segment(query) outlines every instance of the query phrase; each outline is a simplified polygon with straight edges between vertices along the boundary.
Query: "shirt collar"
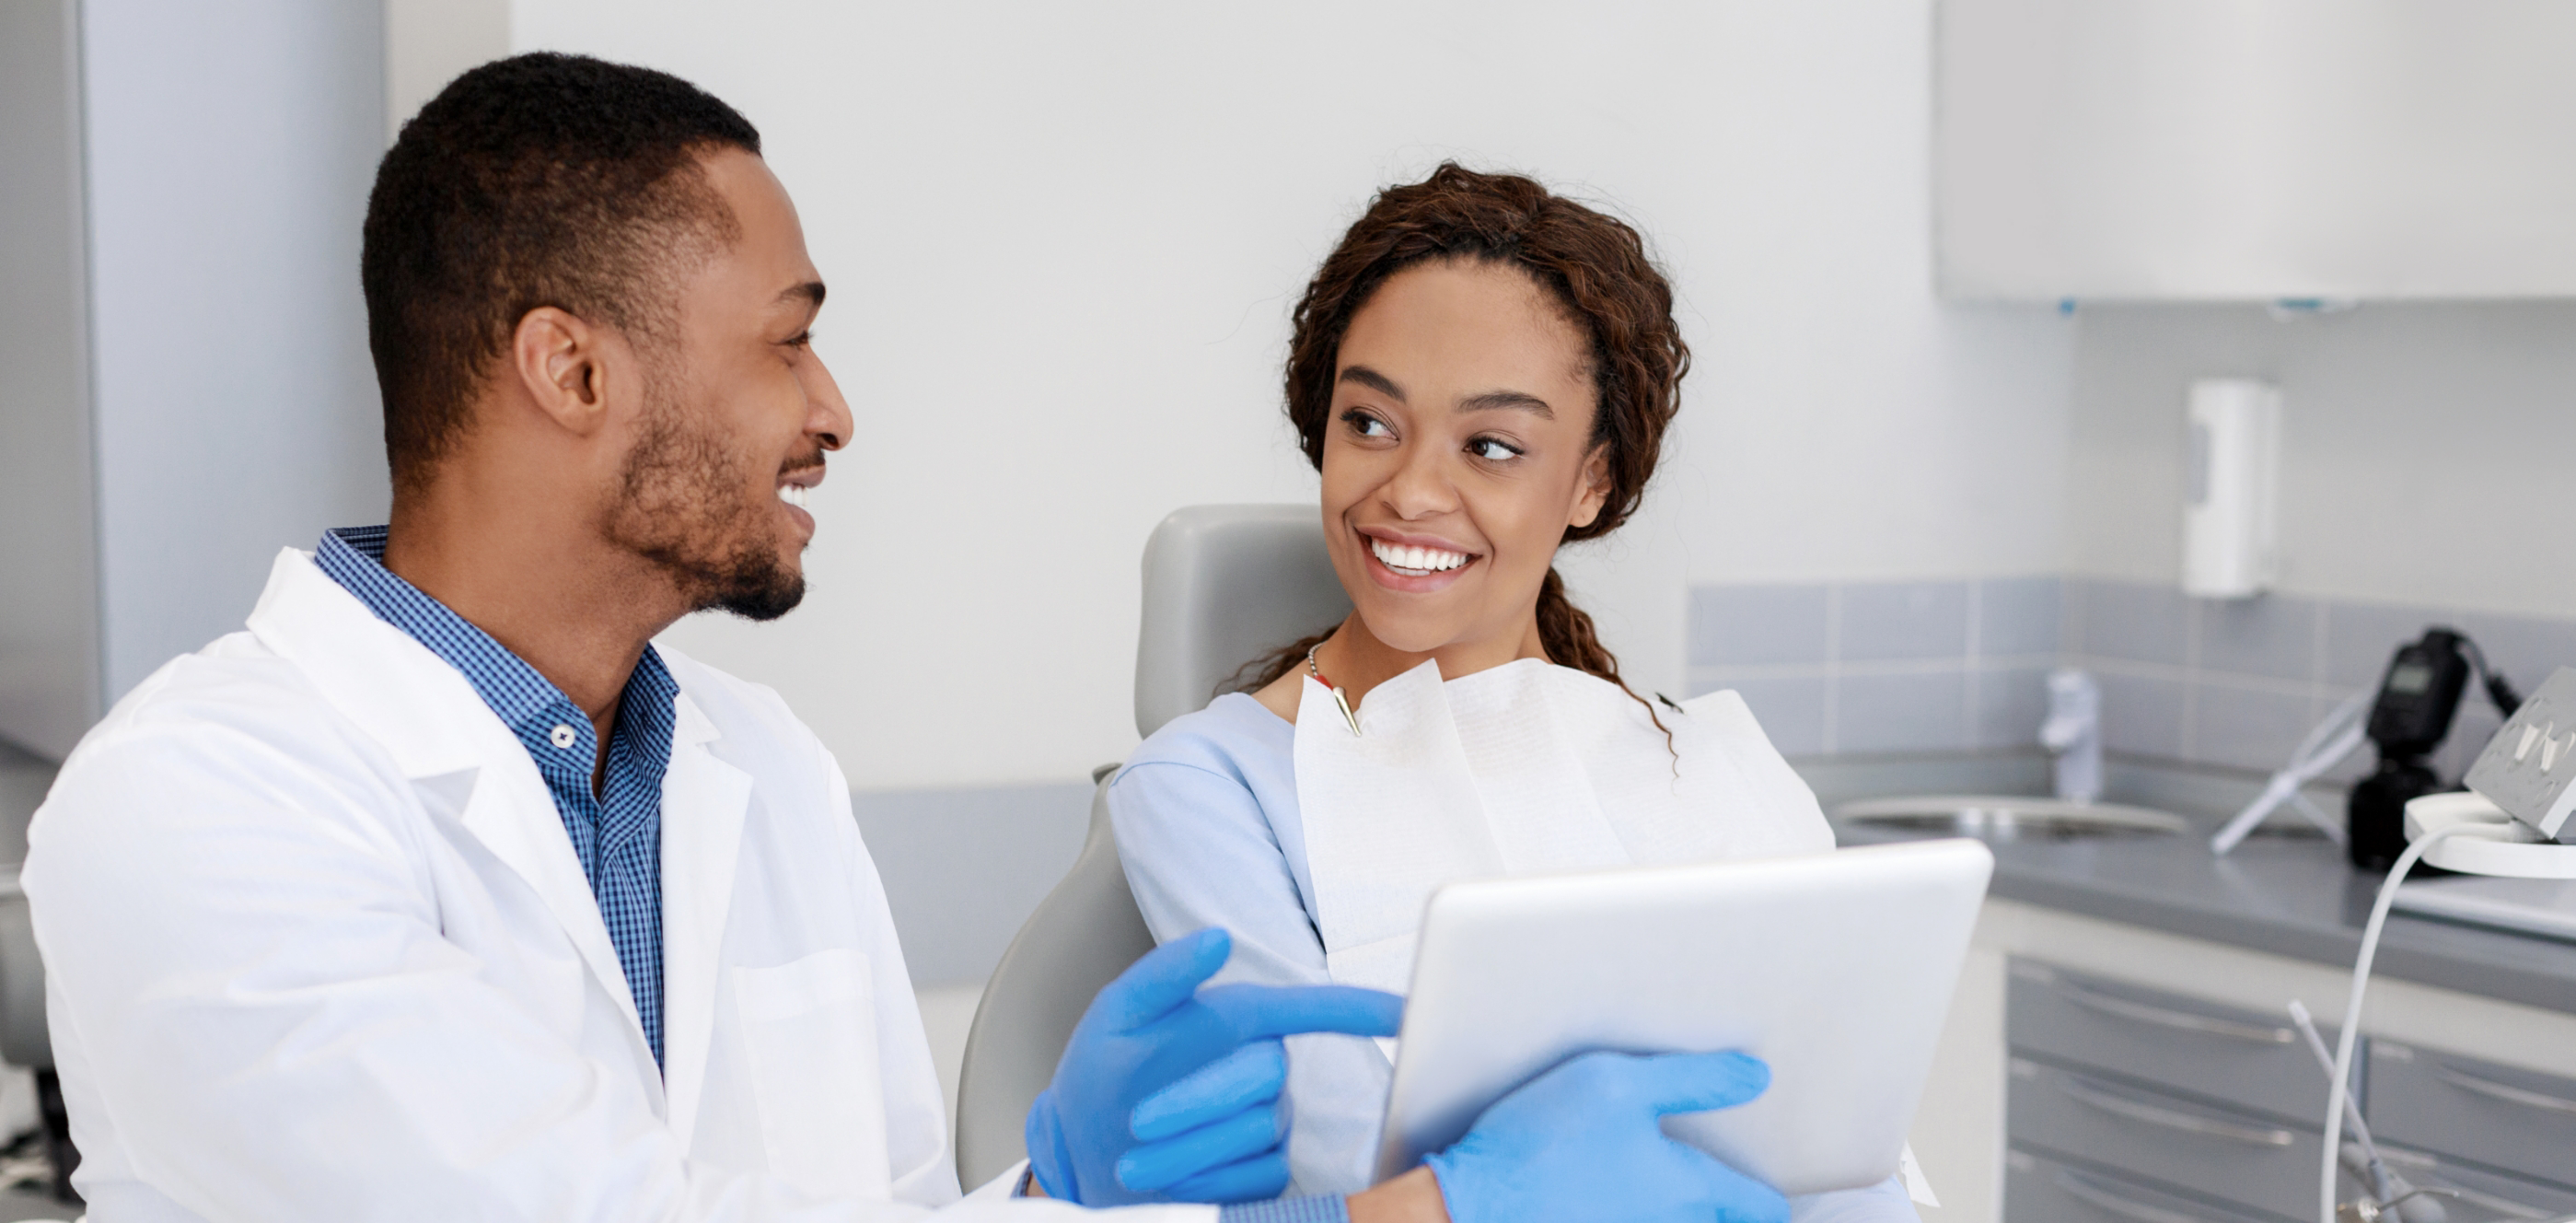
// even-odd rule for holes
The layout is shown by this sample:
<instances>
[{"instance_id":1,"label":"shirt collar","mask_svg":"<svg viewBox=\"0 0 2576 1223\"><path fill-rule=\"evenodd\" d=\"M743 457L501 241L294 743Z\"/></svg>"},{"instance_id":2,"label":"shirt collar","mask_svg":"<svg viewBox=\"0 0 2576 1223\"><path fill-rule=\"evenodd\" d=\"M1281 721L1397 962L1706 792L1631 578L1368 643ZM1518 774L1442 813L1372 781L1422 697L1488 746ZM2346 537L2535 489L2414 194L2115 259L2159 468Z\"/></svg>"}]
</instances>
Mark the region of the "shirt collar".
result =
<instances>
[{"instance_id":1,"label":"shirt collar","mask_svg":"<svg viewBox=\"0 0 2576 1223\"><path fill-rule=\"evenodd\" d=\"M379 618L408 634L458 670L500 719L518 733L563 722L572 703L554 684L484 631L386 568L382 562L389 530L382 525L334 529L323 534L313 555L316 566L355 596ZM628 691L658 697L665 706L678 688L656 651L648 645L629 681ZM590 733L586 717L572 720L584 738Z\"/></svg>"}]
</instances>

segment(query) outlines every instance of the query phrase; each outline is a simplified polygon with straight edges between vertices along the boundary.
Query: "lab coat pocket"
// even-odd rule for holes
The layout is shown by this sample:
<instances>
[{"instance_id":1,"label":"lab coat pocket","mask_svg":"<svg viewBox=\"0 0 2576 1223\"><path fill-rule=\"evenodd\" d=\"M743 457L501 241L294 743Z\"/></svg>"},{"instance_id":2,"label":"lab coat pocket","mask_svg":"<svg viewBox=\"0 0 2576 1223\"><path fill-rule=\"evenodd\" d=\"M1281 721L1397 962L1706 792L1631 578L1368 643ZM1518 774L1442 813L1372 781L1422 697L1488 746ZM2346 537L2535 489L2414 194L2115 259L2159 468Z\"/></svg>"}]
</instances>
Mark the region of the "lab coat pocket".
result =
<instances>
[{"instance_id":1,"label":"lab coat pocket","mask_svg":"<svg viewBox=\"0 0 2576 1223\"><path fill-rule=\"evenodd\" d=\"M809 1192L885 1200L892 1192L869 956L853 948L821 951L778 967L732 969L734 1000L740 1016L762 1139L771 1172Z\"/></svg>"}]
</instances>

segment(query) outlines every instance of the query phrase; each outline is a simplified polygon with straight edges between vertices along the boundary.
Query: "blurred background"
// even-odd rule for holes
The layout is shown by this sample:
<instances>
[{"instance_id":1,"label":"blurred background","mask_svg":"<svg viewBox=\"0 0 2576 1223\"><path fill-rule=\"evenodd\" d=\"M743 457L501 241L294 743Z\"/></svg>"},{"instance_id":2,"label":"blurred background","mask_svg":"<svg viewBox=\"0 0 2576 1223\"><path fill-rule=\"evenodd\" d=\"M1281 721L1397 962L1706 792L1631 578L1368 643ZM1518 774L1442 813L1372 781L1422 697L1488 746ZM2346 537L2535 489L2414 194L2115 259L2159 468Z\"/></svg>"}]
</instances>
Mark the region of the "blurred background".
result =
<instances>
[{"instance_id":1,"label":"blurred background","mask_svg":"<svg viewBox=\"0 0 2576 1223\"><path fill-rule=\"evenodd\" d=\"M1278 411L1288 311L1314 266L1375 192L1448 160L1525 172L1635 222L1675 280L1695 363L1680 424L1641 517L1566 566L1633 682L1677 696L1737 687L1795 761L2035 758L2048 669L2081 664L2098 678L2113 760L2257 779L2428 623L2462 626L2525 690L2576 653L2576 569L2559 552L2576 430L2576 26L2559 3L2255 0L1649 0L1211 4L605 0L0 0L0 582L0 856L13 858L49 771L101 712L166 660L240 626L277 550L385 514L385 465L354 265L372 167L410 113L464 67L516 51L560 48L669 69L727 99L758 125L833 293L816 338L857 412L857 436L816 494L809 600L772 626L701 617L670 630L674 645L779 690L841 758L938 1031L960 1026L1003 945L1080 846L1091 768L1130 751L1141 546L1163 515L1200 502L1311 502L1316 485ZM2205 378L2256 379L2279 394L2251 589L2188 593L2185 511L2207 469L2187 422L2189 387ZM2446 767L2456 770L2496 723L2475 709Z\"/></svg>"}]
</instances>

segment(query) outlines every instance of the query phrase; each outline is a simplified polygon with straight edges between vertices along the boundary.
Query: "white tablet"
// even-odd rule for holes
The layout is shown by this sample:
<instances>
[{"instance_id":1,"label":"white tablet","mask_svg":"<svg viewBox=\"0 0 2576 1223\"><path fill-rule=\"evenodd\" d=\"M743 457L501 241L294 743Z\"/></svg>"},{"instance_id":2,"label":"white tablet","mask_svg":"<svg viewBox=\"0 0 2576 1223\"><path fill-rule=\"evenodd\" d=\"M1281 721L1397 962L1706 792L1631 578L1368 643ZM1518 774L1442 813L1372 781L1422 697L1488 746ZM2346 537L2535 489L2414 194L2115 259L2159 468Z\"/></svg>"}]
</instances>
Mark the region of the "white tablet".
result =
<instances>
[{"instance_id":1,"label":"white tablet","mask_svg":"<svg viewBox=\"0 0 2576 1223\"><path fill-rule=\"evenodd\" d=\"M1669 1118L1665 1130L1790 1196L1876 1184L1895 1174L1992 868L1992 854L1974 839L1859 848L1808 856L1473 882L1443 887L1430 902L1418 949L1386 1118L1378 1175L1395 1176L1460 1138L1489 1104L1546 1069L1589 1049L1641 1052L1745 1050L1771 1065L1773 1084L1760 1099L1736 1108Z\"/></svg>"}]
</instances>

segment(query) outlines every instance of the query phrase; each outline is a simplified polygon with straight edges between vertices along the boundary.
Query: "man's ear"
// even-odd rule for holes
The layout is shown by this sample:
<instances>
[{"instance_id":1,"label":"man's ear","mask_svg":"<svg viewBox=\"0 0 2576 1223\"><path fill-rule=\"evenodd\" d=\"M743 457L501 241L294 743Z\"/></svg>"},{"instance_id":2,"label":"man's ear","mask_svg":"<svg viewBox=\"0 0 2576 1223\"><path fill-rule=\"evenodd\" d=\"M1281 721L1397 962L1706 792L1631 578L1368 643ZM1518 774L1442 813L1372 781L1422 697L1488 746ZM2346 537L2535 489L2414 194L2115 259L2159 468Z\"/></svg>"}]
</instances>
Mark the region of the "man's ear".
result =
<instances>
[{"instance_id":1,"label":"man's ear","mask_svg":"<svg viewBox=\"0 0 2576 1223\"><path fill-rule=\"evenodd\" d=\"M549 306L528 311L514 328L509 356L512 372L522 390L539 411L573 433L586 436L600 428L608 418L607 391L610 368L610 335L562 309Z\"/></svg>"},{"instance_id":2,"label":"man's ear","mask_svg":"<svg viewBox=\"0 0 2576 1223\"><path fill-rule=\"evenodd\" d=\"M1588 527L1598 516L1611 490L1611 477L1609 469L1609 443L1605 441L1594 446L1585 458L1581 473L1583 487L1573 506L1568 525L1577 529Z\"/></svg>"}]
</instances>

